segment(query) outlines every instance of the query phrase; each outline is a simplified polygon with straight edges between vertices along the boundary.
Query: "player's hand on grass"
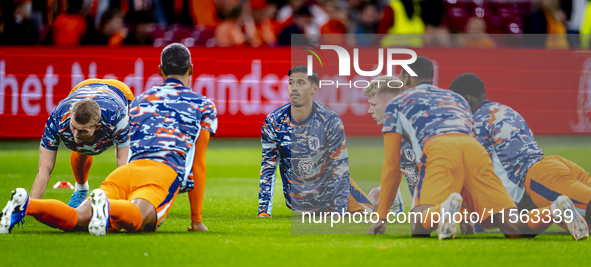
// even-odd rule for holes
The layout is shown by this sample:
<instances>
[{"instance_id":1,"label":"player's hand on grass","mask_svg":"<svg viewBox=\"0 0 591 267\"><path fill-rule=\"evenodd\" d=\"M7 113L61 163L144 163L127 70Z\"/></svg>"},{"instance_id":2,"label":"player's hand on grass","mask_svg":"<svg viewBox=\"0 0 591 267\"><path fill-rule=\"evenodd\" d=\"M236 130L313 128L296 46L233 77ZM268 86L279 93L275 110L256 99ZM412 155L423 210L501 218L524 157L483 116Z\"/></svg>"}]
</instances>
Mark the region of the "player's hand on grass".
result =
<instances>
[{"instance_id":1,"label":"player's hand on grass","mask_svg":"<svg viewBox=\"0 0 591 267\"><path fill-rule=\"evenodd\" d=\"M379 220L379 221L373 224L370 228L366 234L372 235L379 234L384 234L387 225L385 220Z\"/></svg>"},{"instance_id":2,"label":"player's hand on grass","mask_svg":"<svg viewBox=\"0 0 591 267\"><path fill-rule=\"evenodd\" d=\"M259 218L266 217L270 217L272 216L264 212L260 213L258 216Z\"/></svg>"},{"instance_id":3,"label":"player's hand on grass","mask_svg":"<svg viewBox=\"0 0 591 267\"><path fill-rule=\"evenodd\" d=\"M191 232L207 232L208 230L208 229L202 222L198 222L192 221L191 226L188 227L188 231Z\"/></svg>"}]
</instances>

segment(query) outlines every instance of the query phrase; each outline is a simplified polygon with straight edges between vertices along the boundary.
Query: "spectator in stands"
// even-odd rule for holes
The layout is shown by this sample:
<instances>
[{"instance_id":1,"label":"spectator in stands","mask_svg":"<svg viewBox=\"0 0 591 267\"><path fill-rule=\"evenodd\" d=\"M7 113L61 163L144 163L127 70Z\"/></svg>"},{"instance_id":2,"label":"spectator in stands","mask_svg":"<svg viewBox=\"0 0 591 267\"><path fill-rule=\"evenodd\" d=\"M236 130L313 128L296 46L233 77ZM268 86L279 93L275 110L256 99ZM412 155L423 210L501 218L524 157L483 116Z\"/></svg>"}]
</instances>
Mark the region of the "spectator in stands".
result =
<instances>
[{"instance_id":1,"label":"spectator in stands","mask_svg":"<svg viewBox=\"0 0 591 267\"><path fill-rule=\"evenodd\" d=\"M283 30L279 35L278 40L279 45L291 45L292 41L292 34L300 34L299 38L304 38L296 41L300 42L306 42L304 34L304 30L308 26L313 23L313 19L312 14L308 6L303 6L294 13L292 19L293 23L285 28Z\"/></svg>"},{"instance_id":2,"label":"spectator in stands","mask_svg":"<svg viewBox=\"0 0 591 267\"><path fill-rule=\"evenodd\" d=\"M583 22L585 14L585 8L588 1L586 0L561 0L560 3L561 8L565 11L568 23L567 32L569 34L578 34L581 26Z\"/></svg>"},{"instance_id":3,"label":"spectator in stands","mask_svg":"<svg viewBox=\"0 0 591 267\"><path fill-rule=\"evenodd\" d=\"M542 4L547 23L547 30L548 36L545 45L547 49L568 49L569 45L566 36L566 24L567 26L566 16L565 12L559 7L560 3L559 0L542 0Z\"/></svg>"},{"instance_id":4,"label":"spectator in stands","mask_svg":"<svg viewBox=\"0 0 591 267\"><path fill-rule=\"evenodd\" d=\"M378 33L383 34L389 34L380 40L383 47L387 47L399 45L408 46L423 46L422 37L418 35L424 34L425 26L421 18L420 9L421 11L418 1L410 0L391 0L390 5L385 8L383 17L380 22L378 28ZM403 34L414 34L411 36L403 36Z\"/></svg>"},{"instance_id":5,"label":"spectator in stands","mask_svg":"<svg viewBox=\"0 0 591 267\"><path fill-rule=\"evenodd\" d=\"M298 10L304 5L305 1L303 0L289 0L287 5L285 5L278 10L277 15L277 22L282 24L284 23L288 23L288 25L285 25L286 27L291 25L292 21L291 22L292 18L293 10Z\"/></svg>"},{"instance_id":6,"label":"spectator in stands","mask_svg":"<svg viewBox=\"0 0 591 267\"><path fill-rule=\"evenodd\" d=\"M97 29L96 33L90 36L85 42L87 44L103 45L116 46L120 46L123 42L127 36L128 32L127 28L123 27L123 15L119 9L111 8L104 13L101 17L101 21Z\"/></svg>"},{"instance_id":7,"label":"spectator in stands","mask_svg":"<svg viewBox=\"0 0 591 267\"><path fill-rule=\"evenodd\" d=\"M355 34L356 40L358 45L375 45L376 43L375 36L380 19L377 7L376 5L369 2L364 2L360 7L360 12L358 16L358 22L355 28Z\"/></svg>"},{"instance_id":8,"label":"spectator in stands","mask_svg":"<svg viewBox=\"0 0 591 267\"><path fill-rule=\"evenodd\" d=\"M66 11L57 16L54 22L53 27L52 42L57 45L79 45L87 30L87 23L85 18L81 16L83 4L83 0L67 0L67 6Z\"/></svg>"},{"instance_id":9,"label":"spectator in stands","mask_svg":"<svg viewBox=\"0 0 591 267\"><path fill-rule=\"evenodd\" d=\"M157 21L161 26L168 26L176 24L193 27L198 25L202 28L214 29L219 22L217 5L215 0L154 0L154 9Z\"/></svg>"},{"instance_id":10,"label":"spectator in stands","mask_svg":"<svg viewBox=\"0 0 591 267\"><path fill-rule=\"evenodd\" d=\"M245 42L245 37L241 29L241 24L242 5L237 3L228 14L223 22L217 26L216 30L215 35L217 46L223 47L238 46L242 46Z\"/></svg>"},{"instance_id":11,"label":"spectator in stands","mask_svg":"<svg viewBox=\"0 0 591 267\"><path fill-rule=\"evenodd\" d=\"M347 25L346 27L347 22L346 13L338 6L336 2L330 1L325 4L324 8L325 12L329 15L329 21L321 27L320 34L347 34Z\"/></svg>"},{"instance_id":12,"label":"spectator in stands","mask_svg":"<svg viewBox=\"0 0 591 267\"><path fill-rule=\"evenodd\" d=\"M196 3L190 0L155 0L155 12L159 24L167 26L178 24L193 27L195 24L194 19L203 14L207 16L212 12L217 12L212 0L195 0ZM202 4L202 10L199 9L199 4Z\"/></svg>"},{"instance_id":13,"label":"spectator in stands","mask_svg":"<svg viewBox=\"0 0 591 267\"><path fill-rule=\"evenodd\" d=\"M101 45L118 46L122 44L124 39L127 37L128 31L123 24L123 16L121 10L112 8L102 14L99 26L96 33L92 35L84 42L87 44Z\"/></svg>"},{"instance_id":14,"label":"spectator in stands","mask_svg":"<svg viewBox=\"0 0 591 267\"><path fill-rule=\"evenodd\" d=\"M591 4L587 4L585 10L585 14L582 20L580 28L580 44L581 48L588 49L591 45Z\"/></svg>"},{"instance_id":15,"label":"spectator in stands","mask_svg":"<svg viewBox=\"0 0 591 267\"><path fill-rule=\"evenodd\" d=\"M486 32L486 22L481 18L477 17L473 17L468 20L466 28L466 35L464 35L464 42L466 47L480 48L491 48L495 47L495 43L489 36Z\"/></svg>"},{"instance_id":16,"label":"spectator in stands","mask_svg":"<svg viewBox=\"0 0 591 267\"><path fill-rule=\"evenodd\" d=\"M200 25L200 26L212 29L216 27L219 23L218 13L216 5L213 0L189 0L188 2L190 10L194 25Z\"/></svg>"},{"instance_id":17,"label":"spectator in stands","mask_svg":"<svg viewBox=\"0 0 591 267\"><path fill-rule=\"evenodd\" d=\"M145 11L137 11L130 13L129 12L125 18L126 24L131 28L129 33L123 42L124 45L149 45L153 44L153 38L151 35L154 29L154 18L149 12Z\"/></svg>"},{"instance_id":18,"label":"spectator in stands","mask_svg":"<svg viewBox=\"0 0 591 267\"><path fill-rule=\"evenodd\" d=\"M440 46L447 47L452 45L452 41L449 34L450 33L444 20L445 6L444 0L422 0L420 3L421 12L420 13L421 19L425 26L423 38L424 44L426 46Z\"/></svg>"},{"instance_id":19,"label":"spectator in stands","mask_svg":"<svg viewBox=\"0 0 591 267\"><path fill-rule=\"evenodd\" d=\"M320 27L327 23L330 18L328 14L323 9L326 3L334 0L321 0L311 1L307 4L306 1L296 0L291 0L289 5L286 5L279 9L278 14L278 23L283 21L283 29L293 23L289 18L294 16L292 16L295 7L300 6L305 2L311 14L312 20L306 27L304 31L308 39L313 42L318 40L314 40L320 33Z\"/></svg>"},{"instance_id":20,"label":"spectator in stands","mask_svg":"<svg viewBox=\"0 0 591 267\"><path fill-rule=\"evenodd\" d=\"M15 0L15 8L12 16L6 16L6 21L4 25L4 28L0 43L10 45L32 45L38 43L39 33L39 25L31 18L32 4L30 0Z\"/></svg>"},{"instance_id":21,"label":"spectator in stands","mask_svg":"<svg viewBox=\"0 0 591 267\"><path fill-rule=\"evenodd\" d=\"M276 23L275 32L277 37L286 27L293 25L293 21L292 10L299 10L302 5L304 4L304 0L289 0L287 5L283 5L277 12L276 17Z\"/></svg>"},{"instance_id":22,"label":"spectator in stands","mask_svg":"<svg viewBox=\"0 0 591 267\"><path fill-rule=\"evenodd\" d=\"M277 37L280 32L281 23L278 22L276 18L277 18L278 10L278 5L276 2L281 0L267 0L267 5L266 9L267 11L267 15L269 18L274 30L274 35Z\"/></svg>"},{"instance_id":23,"label":"spectator in stands","mask_svg":"<svg viewBox=\"0 0 591 267\"><path fill-rule=\"evenodd\" d=\"M249 44L253 47L270 46L274 46L276 41L275 31L272 24L270 20L270 14L267 8L266 0L250 0L250 4L252 19L248 18L245 22L246 39Z\"/></svg>"},{"instance_id":24,"label":"spectator in stands","mask_svg":"<svg viewBox=\"0 0 591 267\"><path fill-rule=\"evenodd\" d=\"M332 1L327 1L323 7L325 11L329 15L330 19L327 23L322 26L320 30L321 36L321 43L325 44L342 45L347 38L343 35L348 33L347 28L347 16L343 9L338 6L336 2Z\"/></svg>"},{"instance_id":25,"label":"spectator in stands","mask_svg":"<svg viewBox=\"0 0 591 267\"><path fill-rule=\"evenodd\" d=\"M566 16L563 10L560 9L558 0L542 0L532 13L525 18L524 25L524 33L537 34L550 34L546 36L536 35L525 37L526 43L531 46L538 46L545 47L549 49L568 49L569 46L566 37L566 30L565 26L566 22Z\"/></svg>"},{"instance_id":26,"label":"spectator in stands","mask_svg":"<svg viewBox=\"0 0 591 267\"><path fill-rule=\"evenodd\" d=\"M361 14L363 8L365 3L370 2L368 3L376 4L376 2L382 2L378 0L344 0L344 1L338 1L339 5L342 5L343 2L345 3L344 7L346 7L347 11L347 16L349 24L348 25L349 33L354 34L358 26ZM378 10L382 10L379 7ZM381 13L380 16L381 19Z\"/></svg>"}]
</instances>

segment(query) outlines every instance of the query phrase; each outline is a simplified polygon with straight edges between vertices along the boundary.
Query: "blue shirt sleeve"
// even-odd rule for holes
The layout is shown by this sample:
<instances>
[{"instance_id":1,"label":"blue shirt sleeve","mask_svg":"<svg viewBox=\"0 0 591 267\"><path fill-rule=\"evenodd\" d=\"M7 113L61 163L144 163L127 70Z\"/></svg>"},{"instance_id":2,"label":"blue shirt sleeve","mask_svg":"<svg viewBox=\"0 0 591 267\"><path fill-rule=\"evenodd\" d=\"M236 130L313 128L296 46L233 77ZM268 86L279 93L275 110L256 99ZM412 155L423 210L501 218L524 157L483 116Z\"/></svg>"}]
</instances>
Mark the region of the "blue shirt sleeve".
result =
<instances>
[{"instance_id":1,"label":"blue shirt sleeve","mask_svg":"<svg viewBox=\"0 0 591 267\"><path fill-rule=\"evenodd\" d=\"M114 142L117 148L128 146L130 142L129 141L129 134L130 130L129 121L129 116L127 110L123 110L125 111L120 111L118 116L119 118L115 126L114 133Z\"/></svg>"},{"instance_id":2,"label":"blue shirt sleeve","mask_svg":"<svg viewBox=\"0 0 591 267\"><path fill-rule=\"evenodd\" d=\"M274 131L274 122L270 113L266 118L262 127L261 133L262 151L262 158L260 174L259 193L259 201L258 214L264 212L271 215L274 187L276 179L276 174L278 155L278 150L276 141L276 135Z\"/></svg>"},{"instance_id":3,"label":"blue shirt sleeve","mask_svg":"<svg viewBox=\"0 0 591 267\"><path fill-rule=\"evenodd\" d=\"M61 140L59 134L59 118L56 118L56 114L52 113L46 122L44 132L41 141L41 146L49 150L55 151L58 150L59 145Z\"/></svg>"},{"instance_id":4,"label":"blue shirt sleeve","mask_svg":"<svg viewBox=\"0 0 591 267\"><path fill-rule=\"evenodd\" d=\"M382 130L383 133L387 133L392 132L401 133L402 135L402 128L400 124L399 117L399 106L395 99L394 101L390 102L386 108L384 115L384 124Z\"/></svg>"},{"instance_id":5,"label":"blue shirt sleeve","mask_svg":"<svg viewBox=\"0 0 591 267\"><path fill-rule=\"evenodd\" d=\"M215 105L211 100L206 98L206 101L202 110L202 118L200 124L202 128L210 132L210 135L213 136L216 134L218 125L217 114L217 110Z\"/></svg>"}]
</instances>

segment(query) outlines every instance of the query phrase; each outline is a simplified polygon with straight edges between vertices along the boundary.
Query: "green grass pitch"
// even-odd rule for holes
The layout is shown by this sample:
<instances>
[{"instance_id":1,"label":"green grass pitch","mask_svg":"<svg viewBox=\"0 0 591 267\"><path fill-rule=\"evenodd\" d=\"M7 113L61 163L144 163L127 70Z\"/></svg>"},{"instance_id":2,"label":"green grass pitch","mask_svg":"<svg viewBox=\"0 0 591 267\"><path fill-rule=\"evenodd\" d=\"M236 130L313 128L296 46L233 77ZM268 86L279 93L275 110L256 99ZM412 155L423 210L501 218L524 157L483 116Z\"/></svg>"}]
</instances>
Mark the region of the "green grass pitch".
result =
<instances>
[{"instance_id":1,"label":"green grass pitch","mask_svg":"<svg viewBox=\"0 0 591 267\"><path fill-rule=\"evenodd\" d=\"M446 265L460 266L491 265L530 265L534 266L561 265L588 265L591 258L591 241L574 242L570 235L548 234L531 239L507 239L496 233L471 236L458 236L455 240L439 241L435 238L412 238L408 235L313 235L291 234L290 212L285 206L279 180L276 188L272 218L256 218L260 161L260 141L256 139L220 139L212 138L207 156L207 181L202 219L210 231L205 233L190 233L186 231L190 221L188 196L184 194L178 197L165 222L157 233L139 234L116 233L101 237L91 236L87 233L65 233L42 225L31 217L27 217L24 229L14 229L12 234L0 236L0 266L207 266L211 265L248 266L367 266L377 263L382 264L427 266ZM22 187L29 191L35 178L38 161L38 142L4 141L0 143L0 197L2 208L14 188ZM383 155L380 139L349 138L348 143L351 168L351 175L366 192L378 185ZM538 140L546 155L560 155L575 162L587 170L591 170L591 137L539 137ZM61 180L74 182L69 162L69 151L62 146L45 198L53 198L66 202L73 191L65 189L52 189L52 185ZM116 167L113 149L95 157L89 179L91 189L97 188L105 177ZM405 183L401 187L408 211L411 201ZM562 233L563 229L553 226L547 232Z\"/></svg>"}]
</instances>

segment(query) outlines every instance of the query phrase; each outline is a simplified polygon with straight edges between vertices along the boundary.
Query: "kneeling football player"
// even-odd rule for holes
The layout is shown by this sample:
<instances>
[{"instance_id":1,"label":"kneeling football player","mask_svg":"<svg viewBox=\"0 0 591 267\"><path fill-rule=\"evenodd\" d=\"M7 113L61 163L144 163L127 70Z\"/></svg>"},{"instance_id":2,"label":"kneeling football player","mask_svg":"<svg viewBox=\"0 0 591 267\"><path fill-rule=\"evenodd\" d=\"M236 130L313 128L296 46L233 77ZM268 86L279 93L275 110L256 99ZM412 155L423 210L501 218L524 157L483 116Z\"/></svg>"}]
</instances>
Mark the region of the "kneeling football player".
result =
<instances>
[{"instance_id":1,"label":"kneeling football player","mask_svg":"<svg viewBox=\"0 0 591 267\"><path fill-rule=\"evenodd\" d=\"M381 76L374 79L370 82L368 87L364 88L364 94L368 99L369 107L368 112L380 127L384 125L384 114L386 105L398 94L408 88L396 77L392 76ZM418 180L418 171L416 159L414 152L408 142L403 139L401 147L401 175L403 174L407 182L411 197L414 197L414 193ZM402 212L404 209L404 204L400 190L399 188L395 200L389 212ZM381 187L374 187L368 194L374 203L374 210L378 210L378 206L381 189ZM414 201L410 209L414 209Z\"/></svg>"},{"instance_id":2,"label":"kneeling football player","mask_svg":"<svg viewBox=\"0 0 591 267\"><path fill-rule=\"evenodd\" d=\"M372 234L384 233L389 209L395 199L400 182L400 154L402 139L408 140L419 160L419 180L414 198L415 204L414 213L420 215L411 220L411 229L413 236L427 236L437 228L438 239L453 239L456 234L456 215L465 216L470 212L470 220L474 212L482 221L482 227L486 229L498 227L508 238L534 236L544 231L572 207L572 202L566 196L559 196L551 205L537 209L535 213L527 214L527 221L521 220L514 221L505 219L510 217L510 210L518 208L499 178L494 172L492 161L483 146L474 138L473 131L472 116L468 102L459 94L433 86L434 69L432 61L424 57L417 57L416 61L408 66L401 74L401 79L410 88L396 95L385 107L383 131L384 135L385 159L382 169L381 191L378 212L380 220L372 225L367 233ZM575 226L571 232L576 239L582 235L576 235L582 228ZM578 224L579 220L571 222ZM585 223L584 230L588 230Z\"/></svg>"},{"instance_id":3,"label":"kneeling football player","mask_svg":"<svg viewBox=\"0 0 591 267\"><path fill-rule=\"evenodd\" d=\"M46 123L40 146L39 167L31 192L31 198L39 200L43 197L56 161L57 151L61 141L71 152L70 161L76 182L74 191L68 205L75 208L87 197L89 186L87 181L94 154L98 155L115 145L117 149L116 154L117 168L127 163L129 146L128 107L134 97L128 86L117 80L88 79L78 84L65 99L60 102L51 114Z\"/></svg>"},{"instance_id":4,"label":"kneeling football player","mask_svg":"<svg viewBox=\"0 0 591 267\"><path fill-rule=\"evenodd\" d=\"M262 127L261 139L262 143L262 160L260 178L258 217L271 217L273 202L273 195L276 178L276 169L278 163L282 179L283 189L287 207L297 212L333 212L341 214L345 212L371 212L373 204L367 196L350 177L345 134L343 124L338 114L327 107L313 100L313 95L317 92L319 84L319 77L314 71L312 76L307 75L308 70L306 66L298 66L293 68L288 72L290 102L276 109L267 116Z\"/></svg>"},{"instance_id":5,"label":"kneeling football player","mask_svg":"<svg viewBox=\"0 0 591 267\"><path fill-rule=\"evenodd\" d=\"M100 186L91 193L90 200L85 200L76 210L57 200L42 200L30 198L25 190L21 188L14 190L0 218L0 233L9 233L15 225L28 215L49 226L68 231L80 231L87 230L93 235L104 235L109 231L124 229L129 232L153 232L162 224L175 200L178 193L188 192L191 209L191 224L188 231L208 231L201 221L201 213L205 181L205 152L211 135L215 134L217 126L217 112L212 101L187 87L193 72L189 51L183 44L175 43L168 46L162 51L159 72L164 79L164 84L154 87L140 95L132 102L130 110L130 162L113 171Z\"/></svg>"},{"instance_id":6,"label":"kneeling football player","mask_svg":"<svg viewBox=\"0 0 591 267\"><path fill-rule=\"evenodd\" d=\"M574 217L573 222L565 224L575 239L583 239L588 237L587 227L591 220L590 204L591 200L591 175L575 163L557 155L545 156L542 150L538 145L532 132L523 117L517 112L508 106L489 101L486 96L484 82L476 75L472 73L464 73L455 78L450 86L451 90L463 96L470 105L473 115L476 139L485 147L491 158L496 173L520 209L524 208L528 210L551 205L561 194L570 198L574 204L568 207ZM528 203L534 203L533 207Z\"/></svg>"}]
</instances>

